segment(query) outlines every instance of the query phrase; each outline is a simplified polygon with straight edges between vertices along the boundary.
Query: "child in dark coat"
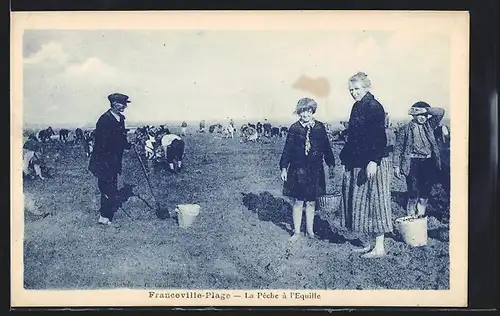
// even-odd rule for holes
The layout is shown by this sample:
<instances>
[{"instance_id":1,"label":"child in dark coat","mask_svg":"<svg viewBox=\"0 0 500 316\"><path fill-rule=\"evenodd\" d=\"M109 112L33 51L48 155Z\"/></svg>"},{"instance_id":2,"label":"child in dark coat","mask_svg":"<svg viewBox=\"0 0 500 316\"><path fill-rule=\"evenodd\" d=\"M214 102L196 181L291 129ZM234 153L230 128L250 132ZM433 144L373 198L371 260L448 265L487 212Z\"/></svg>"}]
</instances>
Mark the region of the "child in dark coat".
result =
<instances>
[{"instance_id":1,"label":"child in dark coat","mask_svg":"<svg viewBox=\"0 0 500 316\"><path fill-rule=\"evenodd\" d=\"M279 164L281 171L281 178L284 183L283 190L284 195L295 199L293 207L293 212L294 234L290 240L295 241L301 236L300 229L304 204L305 201L307 236L314 239L313 227L315 208L315 202L318 197L326 193L325 174L323 164L324 160L328 166L330 174L332 177L335 164L334 156L326 132L325 125L321 122L315 120L313 116L317 108L317 103L312 99L308 98L304 98L298 101L295 112L299 116L299 120L290 126L281 158Z\"/></svg>"}]
</instances>

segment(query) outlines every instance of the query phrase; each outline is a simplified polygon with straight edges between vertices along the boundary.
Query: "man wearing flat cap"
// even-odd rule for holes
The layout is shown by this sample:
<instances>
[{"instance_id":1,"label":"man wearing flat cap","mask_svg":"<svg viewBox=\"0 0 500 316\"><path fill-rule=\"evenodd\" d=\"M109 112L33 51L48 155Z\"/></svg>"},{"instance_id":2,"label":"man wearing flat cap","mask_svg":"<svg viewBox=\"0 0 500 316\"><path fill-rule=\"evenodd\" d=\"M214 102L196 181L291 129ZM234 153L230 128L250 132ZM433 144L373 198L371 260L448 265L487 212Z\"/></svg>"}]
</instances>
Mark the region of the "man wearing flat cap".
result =
<instances>
[{"instance_id":1,"label":"man wearing flat cap","mask_svg":"<svg viewBox=\"0 0 500 316\"><path fill-rule=\"evenodd\" d=\"M131 145L127 140L127 133L125 127L125 118L123 113L130 101L128 96L120 93L114 93L107 96L111 106L98 120L94 132L94 147L90 158L89 169L94 176L98 179L98 185L101 195L101 200L99 224L107 225L111 225L114 214L118 208L117 199L117 177L122 171L122 159L124 149L130 149Z\"/></svg>"}]
</instances>

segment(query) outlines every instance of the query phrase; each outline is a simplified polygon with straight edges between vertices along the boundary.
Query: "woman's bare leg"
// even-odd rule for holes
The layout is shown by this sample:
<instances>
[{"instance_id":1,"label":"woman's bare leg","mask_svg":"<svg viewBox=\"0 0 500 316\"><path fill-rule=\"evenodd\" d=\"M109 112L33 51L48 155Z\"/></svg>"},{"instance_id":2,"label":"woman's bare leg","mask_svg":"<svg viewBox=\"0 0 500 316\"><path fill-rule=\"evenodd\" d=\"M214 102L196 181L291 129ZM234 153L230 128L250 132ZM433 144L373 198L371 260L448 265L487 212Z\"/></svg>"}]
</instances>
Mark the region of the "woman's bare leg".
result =
<instances>
[{"instance_id":1,"label":"woman's bare leg","mask_svg":"<svg viewBox=\"0 0 500 316\"><path fill-rule=\"evenodd\" d=\"M364 258L377 258L385 256L384 238L384 234L381 234L375 237L375 246L372 251L361 256Z\"/></svg>"}]
</instances>

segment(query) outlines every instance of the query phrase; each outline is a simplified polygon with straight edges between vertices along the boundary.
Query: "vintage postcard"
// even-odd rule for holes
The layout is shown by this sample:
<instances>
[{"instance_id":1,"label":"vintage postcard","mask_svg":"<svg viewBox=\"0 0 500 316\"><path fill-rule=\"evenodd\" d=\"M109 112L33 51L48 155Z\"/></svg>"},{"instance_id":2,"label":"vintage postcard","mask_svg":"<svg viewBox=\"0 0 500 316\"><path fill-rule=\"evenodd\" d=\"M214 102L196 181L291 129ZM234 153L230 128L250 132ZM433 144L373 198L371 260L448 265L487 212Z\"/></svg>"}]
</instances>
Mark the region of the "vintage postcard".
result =
<instances>
[{"instance_id":1,"label":"vintage postcard","mask_svg":"<svg viewBox=\"0 0 500 316\"><path fill-rule=\"evenodd\" d=\"M467 12L347 11L159 12L16 12L11 14L11 136L12 200L11 219L12 307L58 306L324 306L467 306L467 251L469 16Z\"/></svg>"}]
</instances>

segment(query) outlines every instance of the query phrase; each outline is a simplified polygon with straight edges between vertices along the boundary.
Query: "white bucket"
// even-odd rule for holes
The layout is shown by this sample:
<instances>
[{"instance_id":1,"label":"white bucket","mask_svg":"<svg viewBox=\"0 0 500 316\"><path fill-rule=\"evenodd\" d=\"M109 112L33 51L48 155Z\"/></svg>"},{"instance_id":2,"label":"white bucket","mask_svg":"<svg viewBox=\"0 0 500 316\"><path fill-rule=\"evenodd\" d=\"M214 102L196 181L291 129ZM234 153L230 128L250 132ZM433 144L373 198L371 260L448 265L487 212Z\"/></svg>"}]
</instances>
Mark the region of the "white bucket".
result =
<instances>
[{"instance_id":1,"label":"white bucket","mask_svg":"<svg viewBox=\"0 0 500 316\"><path fill-rule=\"evenodd\" d=\"M178 222L179 226L183 228L187 228L190 227L199 213L200 209L200 205L196 204L182 204L177 206L175 210L177 212L178 216Z\"/></svg>"},{"instance_id":2,"label":"white bucket","mask_svg":"<svg viewBox=\"0 0 500 316\"><path fill-rule=\"evenodd\" d=\"M427 216L417 217L419 216L407 216L396 219L396 225L404 240L408 245L415 247L419 246L423 246L427 244L428 237L427 232Z\"/></svg>"}]
</instances>

